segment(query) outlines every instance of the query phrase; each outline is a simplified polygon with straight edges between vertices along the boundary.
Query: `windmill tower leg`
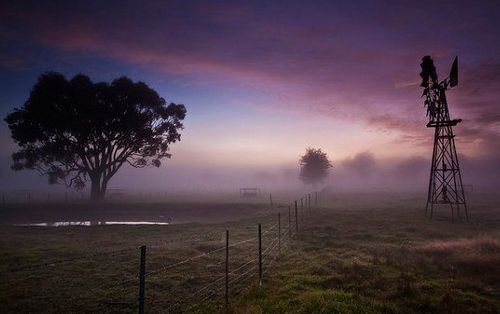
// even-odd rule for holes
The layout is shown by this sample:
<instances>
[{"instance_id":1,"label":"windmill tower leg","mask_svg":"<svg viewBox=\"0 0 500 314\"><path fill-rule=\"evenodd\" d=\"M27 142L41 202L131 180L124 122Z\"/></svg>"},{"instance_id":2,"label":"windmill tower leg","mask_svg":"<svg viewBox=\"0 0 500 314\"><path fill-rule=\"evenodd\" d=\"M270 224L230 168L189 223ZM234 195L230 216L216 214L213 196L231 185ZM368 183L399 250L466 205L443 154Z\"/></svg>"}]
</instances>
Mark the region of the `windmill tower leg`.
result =
<instances>
[{"instance_id":1,"label":"windmill tower leg","mask_svg":"<svg viewBox=\"0 0 500 314\"><path fill-rule=\"evenodd\" d=\"M469 219L467 205L465 194L465 189L464 191L462 179L458 157L456 151L455 143L453 140L453 149L455 153L455 159L457 171L457 177L456 175L457 185L457 190L456 188L457 196L458 201L459 200L463 207L465 214L466 220L469 221Z\"/></svg>"},{"instance_id":2,"label":"windmill tower leg","mask_svg":"<svg viewBox=\"0 0 500 314\"><path fill-rule=\"evenodd\" d=\"M444 126L442 127L436 127L432 160L430 180L429 178L428 200L426 208L426 213L430 207L430 219L433 215L434 205L449 205L451 209L451 218L455 221L455 216L460 219L460 205L463 205L466 212L466 217L468 220L468 214L465 206L465 197L454 139L453 130L451 126Z\"/></svg>"},{"instance_id":3,"label":"windmill tower leg","mask_svg":"<svg viewBox=\"0 0 500 314\"><path fill-rule=\"evenodd\" d=\"M431 220L433 216L433 203L432 201L434 193L435 187L435 179L434 181L435 174L436 164L435 166L436 158L436 154L438 141L438 129L436 129L435 132L433 150L431 165L429 180L428 192L426 208L426 216L430 215Z\"/></svg>"}]
</instances>

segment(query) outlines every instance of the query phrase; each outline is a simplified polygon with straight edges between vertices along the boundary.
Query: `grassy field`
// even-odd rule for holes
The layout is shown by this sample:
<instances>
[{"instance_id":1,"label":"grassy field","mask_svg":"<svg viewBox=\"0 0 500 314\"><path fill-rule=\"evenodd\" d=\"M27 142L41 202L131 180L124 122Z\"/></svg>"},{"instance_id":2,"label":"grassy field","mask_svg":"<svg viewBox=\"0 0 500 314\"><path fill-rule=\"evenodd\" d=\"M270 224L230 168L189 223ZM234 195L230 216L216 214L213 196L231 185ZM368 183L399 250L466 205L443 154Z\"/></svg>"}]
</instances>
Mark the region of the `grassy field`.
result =
<instances>
[{"instance_id":1,"label":"grassy field","mask_svg":"<svg viewBox=\"0 0 500 314\"><path fill-rule=\"evenodd\" d=\"M246 313L461 313L500 313L500 213L495 200L482 196L471 199L471 222L451 222L449 211L442 211L434 221L424 218L419 200L399 198L393 201L385 197L372 202L364 196L356 200L339 198L332 201L327 208L316 213L299 235L294 239L291 250L280 259L280 263L262 289L255 289L234 306L235 312Z\"/></svg>"},{"instance_id":2,"label":"grassy field","mask_svg":"<svg viewBox=\"0 0 500 314\"><path fill-rule=\"evenodd\" d=\"M148 312L158 312L188 310L199 303L199 298L211 297L204 303L204 309L208 303L212 311L220 308L224 269L225 230L230 230L231 262L233 280L256 262L239 269L257 257L258 224L262 223L264 248L268 248L277 235L277 215L279 208L269 209L268 205L241 203L191 203L187 201L183 203L133 204L102 204L103 209L84 204L57 205L45 212L46 204L9 206L2 214L3 220L24 222L34 212L34 221L85 220L154 220L160 215L170 214L183 219L206 222L167 225L133 226L124 225L49 227L18 226L3 224L0 228L0 276L0 313L38 312L63 313L70 312L137 312L139 256L139 245L147 245L146 307ZM255 271L238 281L239 289L232 289L232 293L240 292L247 284L251 286L257 272ZM215 279L217 284L193 296L199 289L213 283ZM170 266L198 256L193 260L174 267ZM141 209L145 215L140 216Z\"/></svg>"},{"instance_id":3,"label":"grassy field","mask_svg":"<svg viewBox=\"0 0 500 314\"><path fill-rule=\"evenodd\" d=\"M207 313L222 311L223 293L224 249L225 229L230 232L230 271L230 311L239 313L498 313L500 308L500 214L496 199L475 194L470 203L471 222L451 221L449 211L437 211L436 219L430 220L423 216L421 199L400 195L382 195L338 195L334 197L324 197L323 206L300 220L300 228L272 265L273 254L265 255L263 287L257 287L257 275L255 259L257 255L257 223L263 223L263 247L271 252L277 236L277 213L282 212L283 233L288 229L287 207L276 207L271 210L262 204L253 206L244 218L234 215L219 217L219 222L182 224L165 226L104 226L82 227L24 227L4 225L0 227L0 309L1 313L40 312L137 312L137 273L139 261L138 245L147 244L146 312L186 312ZM157 204L155 211L170 210L168 204ZM185 259L218 250L185 263ZM196 294L198 290L209 285L207 289ZM238 279L248 269L249 274ZM236 206L228 203L223 208ZM289 238L283 234L282 242Z\"/></svg>"}]
</instances>

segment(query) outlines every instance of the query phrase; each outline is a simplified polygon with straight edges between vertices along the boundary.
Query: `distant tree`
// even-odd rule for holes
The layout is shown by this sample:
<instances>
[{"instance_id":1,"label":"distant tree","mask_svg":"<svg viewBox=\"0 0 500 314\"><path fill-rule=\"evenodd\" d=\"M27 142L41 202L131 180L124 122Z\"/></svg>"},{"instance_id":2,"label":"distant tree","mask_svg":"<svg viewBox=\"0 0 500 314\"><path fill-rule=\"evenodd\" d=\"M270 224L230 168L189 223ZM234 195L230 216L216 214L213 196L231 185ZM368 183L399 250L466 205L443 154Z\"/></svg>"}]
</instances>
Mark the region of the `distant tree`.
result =
<instances>
[{"instance_id":1,"label":"distant tree","mask_svg":"<svg viewBox=\"0 0 500 314\"><path fill-rule=\"evenodd\" d=\"M328 173L328 169L332 167L332 165L327 156L321 149L307 148L305 155L301 156L299 162L301 167L300 174L300 179L303 183L308 184L316 184L321 182L327 177Z\"/></svg>"},{"instance_id":2,"label":"distant tree","mask_svg":"<svg viewBox=\"0 0 500 314\"><path fill-rule=\"evenodd\" d=\"M48 72L41 75L32 90L28 99L21 108L15 110L7 116L5 120L10 128L12 137L21 149L12 155L14 170L33 169L47 176L50 184L62 183L81 190L89 179L91 184L91 199L96 200L104 198L108 182L125 163L137 168L152 166L159 167L163 158L170 158L169 144L180 141L180 131L183 127L182 121L187 113L184 105L169 104L144 82L134 82L126 77L121 77L109 83L93 83L86 75L76 75L69 81L60 73Z\"/></svg>"}]
</instances>

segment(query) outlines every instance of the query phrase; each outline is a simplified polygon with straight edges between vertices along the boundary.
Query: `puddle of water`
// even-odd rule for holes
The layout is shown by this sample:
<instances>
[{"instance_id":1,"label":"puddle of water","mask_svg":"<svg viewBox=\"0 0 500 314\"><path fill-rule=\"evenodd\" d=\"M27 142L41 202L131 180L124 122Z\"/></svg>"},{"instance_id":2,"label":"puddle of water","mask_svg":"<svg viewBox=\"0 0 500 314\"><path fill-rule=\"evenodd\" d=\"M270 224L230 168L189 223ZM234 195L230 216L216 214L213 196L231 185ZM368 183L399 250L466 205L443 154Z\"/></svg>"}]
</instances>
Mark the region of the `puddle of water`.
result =
<instances>
[{"instance_id":1,"label":"puddle of water","mask_svg":"<svg viewBox=\"0 0 500 314\"><path fill-rule=\"evenodd\" d=\"M141 221L63 221L61 222L46 222L42 223L22 224L15 224L18 226L37 226L50 227L73 226L89 226L112 225L168 225L171 223L167 222Z\"/></svg>"}]
</instances>

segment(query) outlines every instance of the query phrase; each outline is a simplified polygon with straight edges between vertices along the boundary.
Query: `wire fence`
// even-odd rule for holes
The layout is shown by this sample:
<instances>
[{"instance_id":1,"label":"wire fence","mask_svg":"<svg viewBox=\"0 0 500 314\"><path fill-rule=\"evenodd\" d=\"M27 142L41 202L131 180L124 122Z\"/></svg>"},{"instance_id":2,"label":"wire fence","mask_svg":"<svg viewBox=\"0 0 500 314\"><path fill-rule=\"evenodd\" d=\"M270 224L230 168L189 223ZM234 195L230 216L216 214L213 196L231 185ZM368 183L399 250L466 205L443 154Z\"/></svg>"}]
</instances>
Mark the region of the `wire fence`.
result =
<instances>
[{"instance_id":1,"label":"wire fence","mask_svg":"<svg viewBox=\"0 0 500 314\"><path fill-rule=\"evenodd\" d=\"M125 189L107 189L105 197L105 201L111 203L156 203L177 201L184 201L186 198L204 200L219 200L221 195L226 198L230 198L234 201L238 201L246 203L250 202L267 203L274 205L285 204L288 199L280 198L275 198L272 194L263 192L250 197L240 194L233 193L222 190L208 190L198 191L194 190L184 191L158 191L138 192ZM27 189L17 190L11 190L5 189L0 191L0 205L13 204L72 204L87 203L90 199L90 190L78 191L69 189L48 191Z\"/></svg>"},{"instance_id":2,"label":"wire fence","mask_svg":"<svg viewBox=\"0 0 500 314\"><path fill-rule=\"evenodd\" d=\"M249 290L264 285L265 275L272 271L282 252L288 248L294 236L299 233L304 221L319 204L317 193L313 193L286 205L275 203L270 195L270 205L280 209L275 213L256 217L258 223L234 230L216 231L181 237L175 240L159 241L149 246L129 247L118 250L106 250L64 259L53 259L45 262L0 269L0 275L21 285L27 285L31 281L37 282L50 281L49 285L62 300L75 291L80 291L79 297L93 301L94 310L99 311L106 306L110 311L135 312L143 313L149 309L169 313L177 313L207 306L217 311L227 311L232 302ZM79 273L78 280L72 283L73 288L63 281L72 275L75 268ZM166 243L194 243L197 247L179 245L173 251ZM22 280L21 273L30 274Z\"/></svg>"}]
</instances>

